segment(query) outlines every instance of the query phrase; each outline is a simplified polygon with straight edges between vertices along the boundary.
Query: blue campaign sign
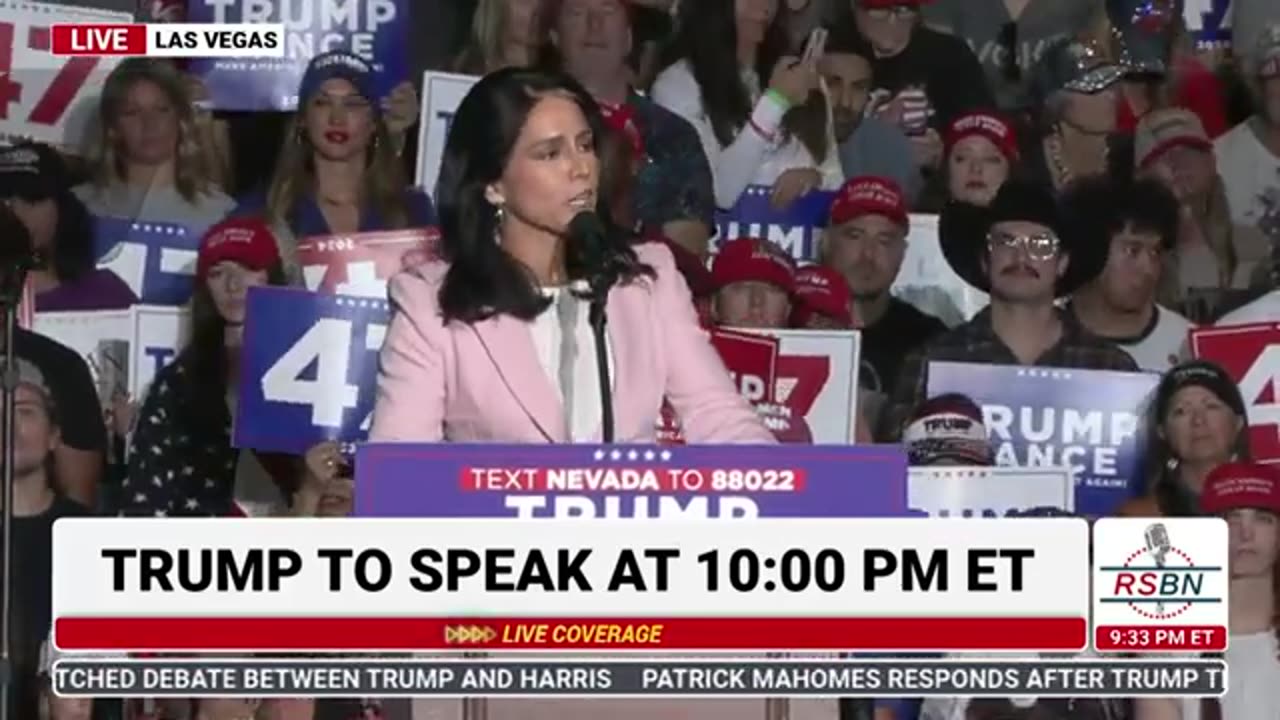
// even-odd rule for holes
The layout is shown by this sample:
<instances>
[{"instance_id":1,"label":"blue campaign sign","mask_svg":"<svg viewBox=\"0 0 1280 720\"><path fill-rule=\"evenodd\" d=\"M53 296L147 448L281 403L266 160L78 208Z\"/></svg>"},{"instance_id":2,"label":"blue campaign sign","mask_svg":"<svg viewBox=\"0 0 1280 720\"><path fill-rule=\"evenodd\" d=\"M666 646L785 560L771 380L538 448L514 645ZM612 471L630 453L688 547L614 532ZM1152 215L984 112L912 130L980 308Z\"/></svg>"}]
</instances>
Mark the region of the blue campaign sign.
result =
<instances>
[{"instance_id":1,"label":"blue campaign sign","mask_svg":"<svg viewBox=\"0 0 1280 720\"><path fill-rule=\"evenodd\" d=\"M927 395L931 397L947 393L963 393L982 406L988 433L996 450L996 465L1032 467L1066 466L1074 470L1076 479L1075 510L1084 515L1106 515L1145 489L1142 416L1159 379L1158 374L943 362L931 362L928 371Z\"/></svg>"},{"instance_id":2,"label":"blue campaign sign","mask_svg":"<svg viewBox=\"0 0 1280 720\"><path fill-rule=\"evenodd\" d=\"M798 199L789 207L781 210L774 208L770 200L772 188L761 186L748 186L732 209L717 211L717 243L743 237L768 239L776 243L798 260L813 260L817 252L816 242L822 228L827 225L829 209L836 193L816 190Z\"/></svg>"},{"instance_id":3,"label":"blue campaign sign","mask_svg":"<svg viewBox=\"0 0 1280 720\"><path fill-rule=\"evenodd\" d=\"M293 288L256 287L249 290L242 356L242 377L259 379L241 384L232 439L236 447L299 454L322 440L357 441L367 435L374 397L378 353L381 347L390 313L385 300L319 294Z\"/></svg>"},{"instance_id":4,"label":"blue campaign sign","mask_svg":"<svg viewBox=\"0 0 1280 720\"><path fill-rule=\"evenodd\" d=\"M1230 45L1232 36L1231 9L1231 0L1187 0L1184 9L1184 17L1187 28L1195 40L1197 48L1202 49L1224 48ZM1246 51L1252 48L1241 48Z\"/></svg>"},{"instance_id":5,"label":"blue campaign sign","mask_svg":"<svg viewBox=\"0 0 1280 720\"><path fill-rule=\"evenodd\" d=\"M171 223L143 222L124 218L95 217L93 244L98 266L113 271L125 281L143 304L173 306L185 304L191 298L200 235L185 226Z\"/></svg>"},{"instance_id":6,"label":"blue campaign sign","mask_svg":"<svg viewBox=\"0 0 1280 720\"><path fill-rule=\"evenodd\" d=\"M240 111L291 110L296 109L298 87L307 63L314 56L330 50L346 49L368 61L375 70L375 90L382 99L398 84L408 79L408 49L409 0L312 0L304 3L287 0L187 0L187 22L285 24L285 58L193 58L189 70L203 80L215 109Z\"/></svg>"},{"instance_id":7,"label":"blue campaign sign","mask_svg":"<svg viewBox=\"0 0 1280 720\"><path fill-rule=\"evenodd\" d=\"M365 517L663 518L842 517L902 517L923 515L907 508L907 457L897 446L798 445L776 446L642 446L442 444L367 444L359 446L356 457L356 514Z\"/></svg>"}]
</instances>

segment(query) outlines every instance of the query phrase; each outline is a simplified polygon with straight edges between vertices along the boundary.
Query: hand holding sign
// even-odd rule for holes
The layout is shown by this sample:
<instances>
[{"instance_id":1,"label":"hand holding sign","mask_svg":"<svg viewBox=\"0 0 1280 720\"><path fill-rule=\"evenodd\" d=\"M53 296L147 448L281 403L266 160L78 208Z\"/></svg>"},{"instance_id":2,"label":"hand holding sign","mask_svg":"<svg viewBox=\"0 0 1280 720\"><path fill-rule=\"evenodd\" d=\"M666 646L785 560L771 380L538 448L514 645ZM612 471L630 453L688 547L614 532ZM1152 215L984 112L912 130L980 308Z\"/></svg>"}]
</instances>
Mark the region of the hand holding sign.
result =
<instances>
[{"instance_id":1,"label":"hand holding sign","mask_svg":"<svg viewBox=\"0 0 1280 720\"><path fill-rule=\"evenodd\" d=\"M416 228L404 230L310 237L299 243L297 253L307 289L327 293L383 299L387 297L386 283L395 274L435 256L439 233L433 228Z\"/></svg>"},{"instance_id":2,"label":"hand holding sign","mask_svg":"<svg viewBox=\"0 0 1280 720\"><path fill-rule=\"evenodd\" d=\"M367 433L373 405L378 352L384 339L389 310L385 300L338 297L279 287L255 287L249 293L242 360L244 377L261 378L258 383L247 383L241 386L233 438L236 447L299 454L320 441L333 439L345 441L361 440Z\"/></svg>"}]
</instances>

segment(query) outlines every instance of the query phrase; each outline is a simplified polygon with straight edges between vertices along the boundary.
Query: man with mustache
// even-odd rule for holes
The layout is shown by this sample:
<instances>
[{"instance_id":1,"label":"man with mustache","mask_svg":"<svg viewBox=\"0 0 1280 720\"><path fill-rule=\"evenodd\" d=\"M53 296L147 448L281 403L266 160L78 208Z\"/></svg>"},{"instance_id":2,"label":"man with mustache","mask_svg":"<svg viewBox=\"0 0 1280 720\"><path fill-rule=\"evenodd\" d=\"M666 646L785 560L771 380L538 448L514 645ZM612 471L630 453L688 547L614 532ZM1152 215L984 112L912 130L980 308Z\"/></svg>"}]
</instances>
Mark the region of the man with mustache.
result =
<instances>
[{"instance_id":1,"label":"man with mustache","mask_svg":"<svg viewBox=\"0 0 1280 720\"><path fill-rule=\"evenodd\" d=\"M913 160L911 146L903 132L895 125L876 115L865 115L871 91L873 53L869 44L850 27L832 28L819 68L825 82L832 115L832 127L845 177L880 176L893 179L903 190L908 206L912 206L922 184L922 180Z\"/></svg>"},{"instance_id":2,"label":"man with mustache","mask_svg":"<svg viewBox=\"0 0 1280 720\"><path fill-rule=\"evenodd\" d=\"M1054 194L1040 185L1013 180L1005 183L987 208L957 202L946 207L939 218L939 240L946 261L961 279L990 296L990 305L971 320L943 334L907 358L895 385L884 434L893 439L901 434L904 419L927 396L928 364L941 361L1128 371L1139 369L1131 356L1111 343L1096 336L1055 305L1055 298L1071 295L1101 271L1098 253L1082 252L1089 239L1068 232Z\"/></svg>"}]
</instances>

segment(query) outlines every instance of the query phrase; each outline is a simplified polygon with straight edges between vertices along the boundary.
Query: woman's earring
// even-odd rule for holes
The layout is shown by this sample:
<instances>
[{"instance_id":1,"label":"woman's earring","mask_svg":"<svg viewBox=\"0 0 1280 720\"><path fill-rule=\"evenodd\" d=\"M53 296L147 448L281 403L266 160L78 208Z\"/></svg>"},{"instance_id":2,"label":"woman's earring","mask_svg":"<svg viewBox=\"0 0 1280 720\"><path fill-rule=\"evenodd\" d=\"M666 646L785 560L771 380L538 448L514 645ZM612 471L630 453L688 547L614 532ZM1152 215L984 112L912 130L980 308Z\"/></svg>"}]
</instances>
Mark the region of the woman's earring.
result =
<instances>
[{"instance_id":1,"label":"woman's earring","mask_svg":"<svg viewBox=\"0 0 1280 720\"><path fill-rule=\"evenodd\" d=\"M503 223L505 216L504 206L498 204L495 208L495 224L499 226Z\"/></svg>"},{"instance_id":2,"label":"woman's earring","mask_svg":"<svg viewBox=\"0 0 1280 720\"><path fill-rule=\"evenodd\" d=\"M1177 469L1179 461L1176 457L1172 457L1166 461L1166 469L1171 472Z\"/></svg>"}]
</instances>

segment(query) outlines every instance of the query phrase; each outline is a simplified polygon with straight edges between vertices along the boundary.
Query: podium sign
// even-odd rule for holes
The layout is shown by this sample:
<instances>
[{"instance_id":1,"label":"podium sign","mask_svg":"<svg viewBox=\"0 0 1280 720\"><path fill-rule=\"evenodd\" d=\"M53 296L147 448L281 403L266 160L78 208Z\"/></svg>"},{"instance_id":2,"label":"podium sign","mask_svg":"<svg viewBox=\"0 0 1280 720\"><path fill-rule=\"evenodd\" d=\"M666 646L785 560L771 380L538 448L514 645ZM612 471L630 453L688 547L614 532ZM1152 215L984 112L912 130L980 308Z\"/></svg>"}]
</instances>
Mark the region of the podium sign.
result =
<instances>
[{"instance_id":1,"label":"podium sign","mask_svg":"<svg viewBox=\"0 0 1280 720\"><path fill-rule=\"evenodd\" d=\"M918 514L907 509L907 461L901 448L885 446L645 446L437 444L370 444L360 445L356 458L356 514L363 517L420 517L613 518L624 519L796 517L898 517Z\"/></svg>"}]
</instances>

